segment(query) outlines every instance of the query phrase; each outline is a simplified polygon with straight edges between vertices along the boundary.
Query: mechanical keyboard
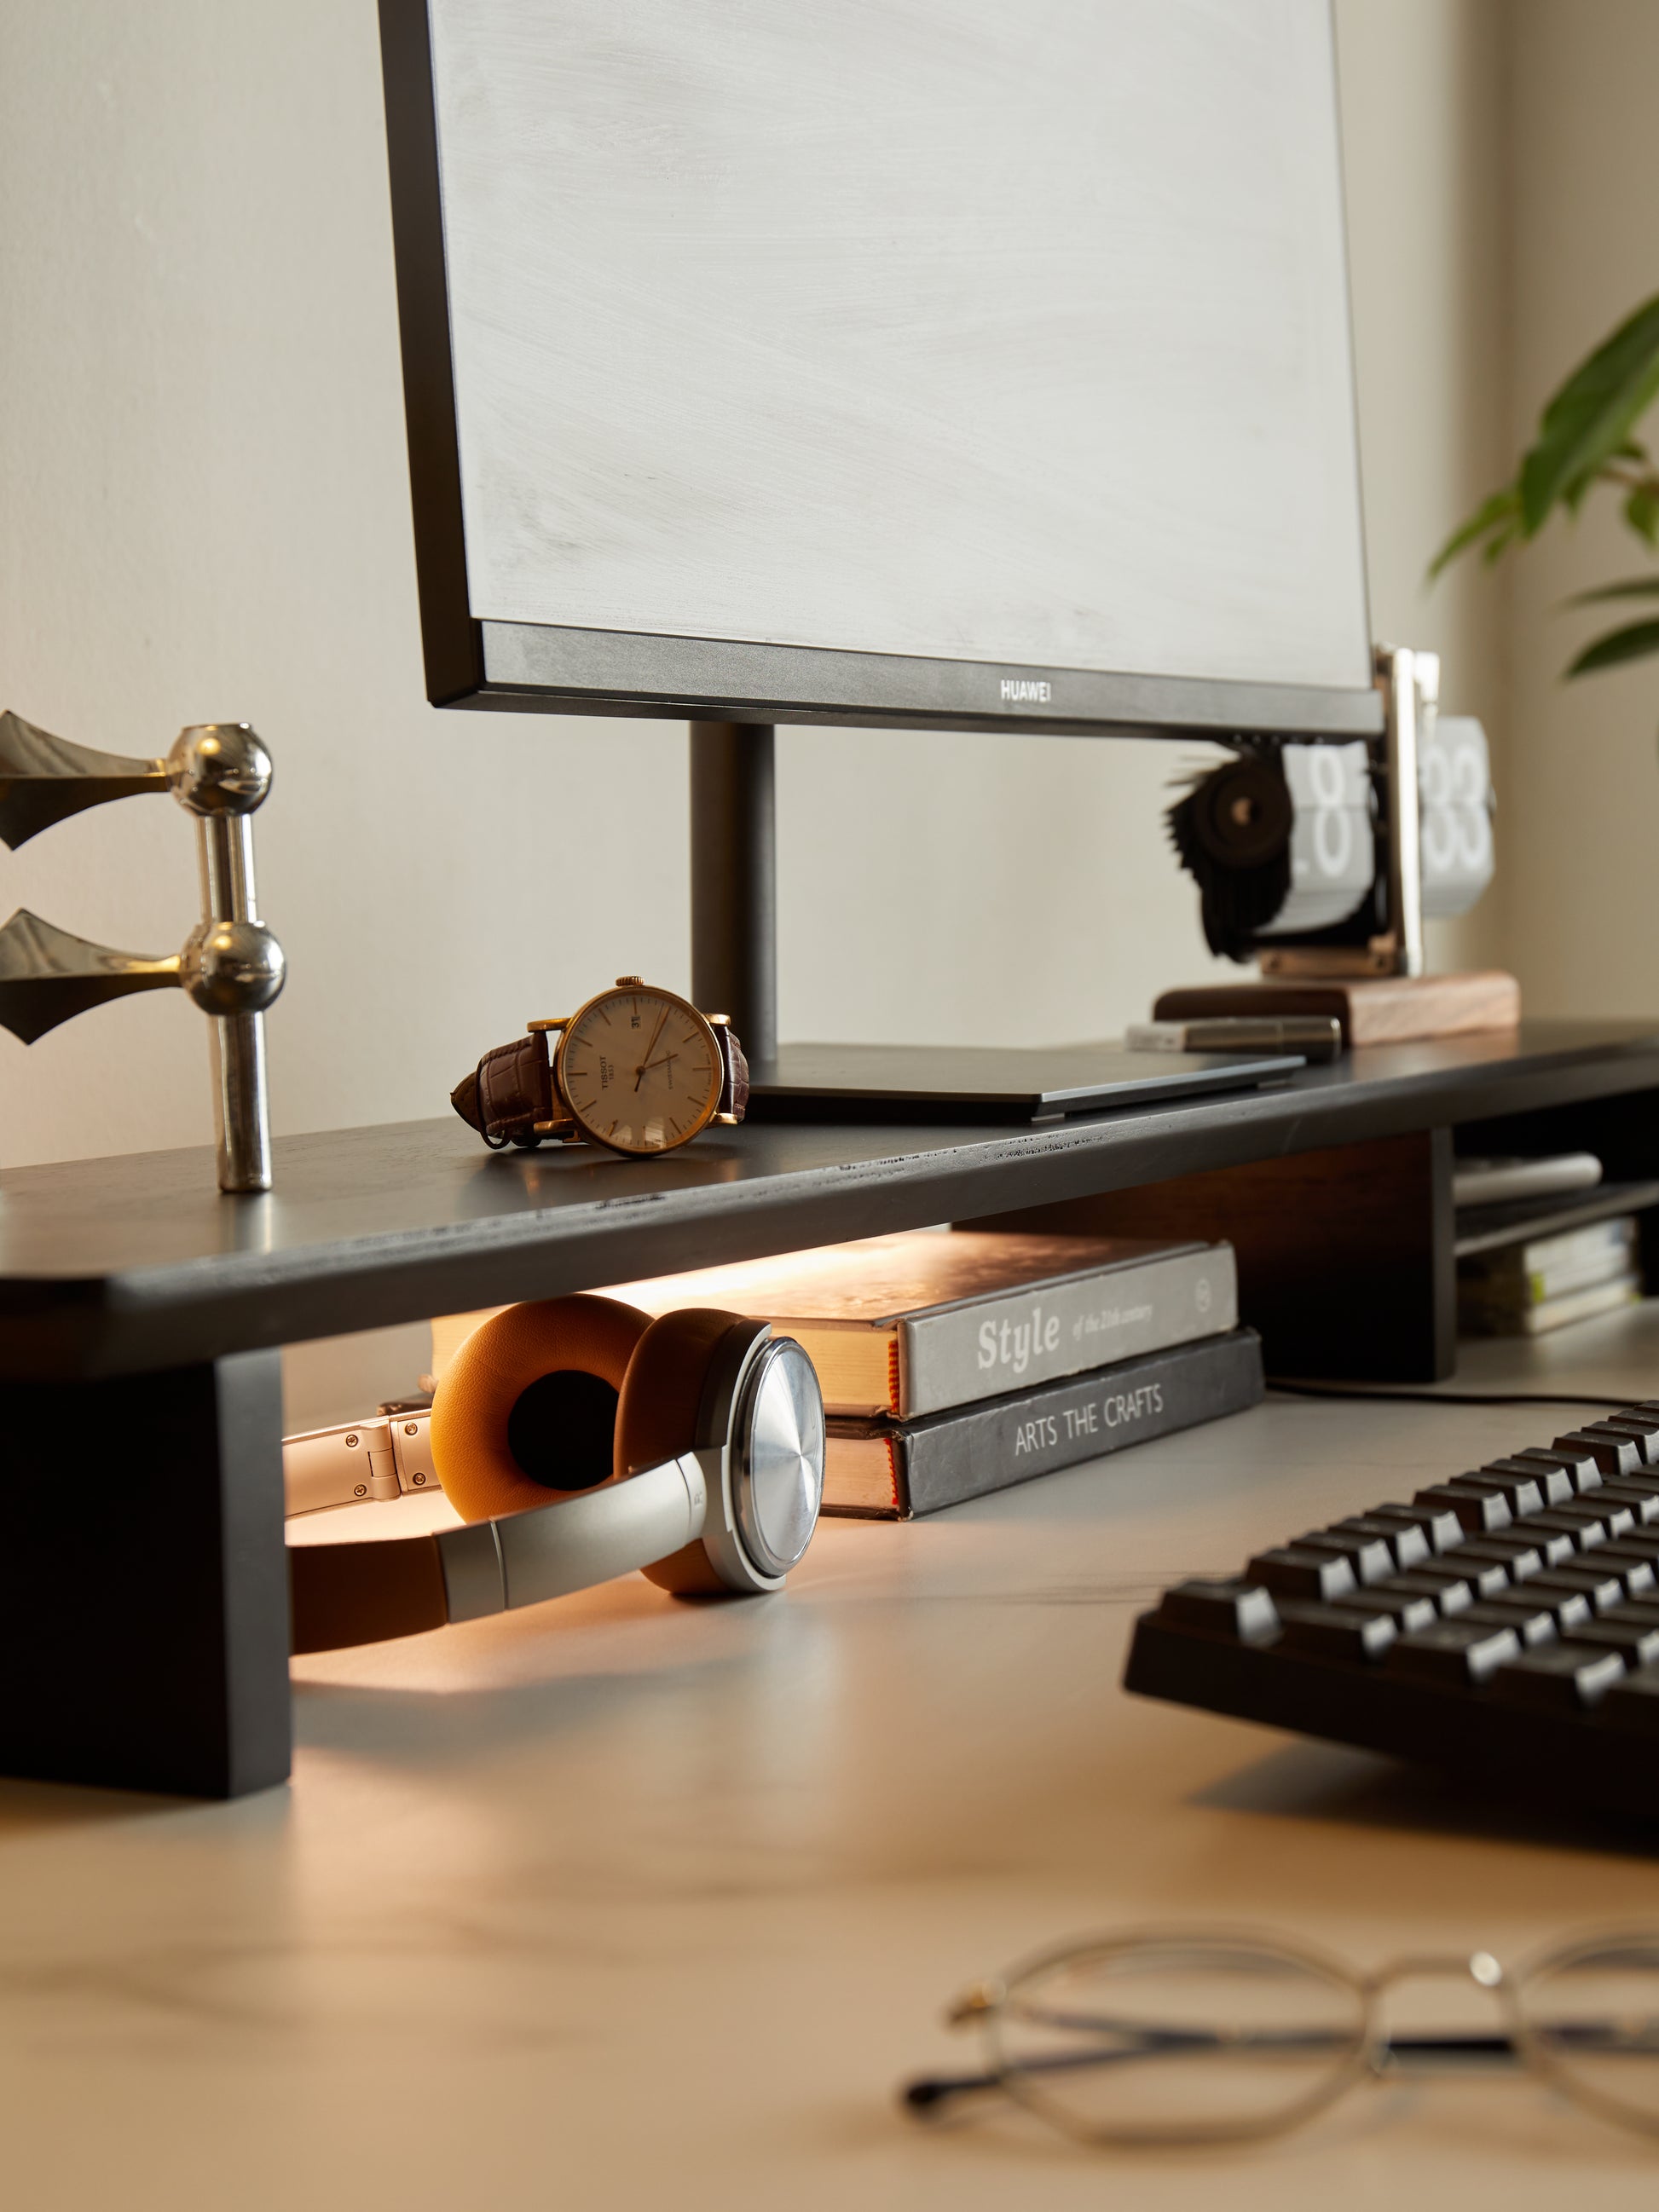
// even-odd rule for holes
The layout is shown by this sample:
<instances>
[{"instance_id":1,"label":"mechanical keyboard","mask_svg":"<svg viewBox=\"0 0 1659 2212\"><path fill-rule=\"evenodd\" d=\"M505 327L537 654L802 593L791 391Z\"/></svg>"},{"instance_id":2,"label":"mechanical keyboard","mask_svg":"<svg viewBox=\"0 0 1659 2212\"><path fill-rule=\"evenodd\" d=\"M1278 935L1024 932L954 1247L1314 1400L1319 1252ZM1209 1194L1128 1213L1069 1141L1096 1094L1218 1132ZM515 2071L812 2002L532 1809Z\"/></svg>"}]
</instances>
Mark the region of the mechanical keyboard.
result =
<instances>
[{"instance_id":1,"label":"mechanical keyboard","mask_svg":"<svg viewBox=\"0 0 1659 2212\"><path fill-rule=\"evenodd\" d=\"M1237 1577L1182 1582L1138 1621L1124 1680L1131 1691L1470 1773L1499 1786L1642 1815L1659 1816L1659 1401L1644 1401L1528 1449L1257 1553Z\"/></svg>"}]
</instances>

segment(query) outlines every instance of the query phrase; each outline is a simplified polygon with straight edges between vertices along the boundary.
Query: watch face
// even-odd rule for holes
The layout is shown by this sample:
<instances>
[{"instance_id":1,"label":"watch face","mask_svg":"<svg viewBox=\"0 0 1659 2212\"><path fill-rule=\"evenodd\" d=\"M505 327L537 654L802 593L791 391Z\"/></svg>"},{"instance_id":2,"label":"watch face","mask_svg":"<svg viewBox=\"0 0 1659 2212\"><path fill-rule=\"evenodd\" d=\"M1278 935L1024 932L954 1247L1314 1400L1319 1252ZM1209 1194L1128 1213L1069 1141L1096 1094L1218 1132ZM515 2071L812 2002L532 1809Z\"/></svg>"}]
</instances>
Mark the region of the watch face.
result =
<instances>
[{"instance_id":1,"label":"watch face","mask_svg":"<svg viewBox=\"0 0 1659 2212\"><path fill-rule=\"evenodd\" d=\"M724 1071L718 1045L709 1024L690 1003L668 992L639 985L605 992L580 1010L565 1031L557 1062L558 1083L570 1110L586 1135L621 1152L647 1155L683 1144L705 1127L718 1106Z\"/></svg>"}]
</instances>

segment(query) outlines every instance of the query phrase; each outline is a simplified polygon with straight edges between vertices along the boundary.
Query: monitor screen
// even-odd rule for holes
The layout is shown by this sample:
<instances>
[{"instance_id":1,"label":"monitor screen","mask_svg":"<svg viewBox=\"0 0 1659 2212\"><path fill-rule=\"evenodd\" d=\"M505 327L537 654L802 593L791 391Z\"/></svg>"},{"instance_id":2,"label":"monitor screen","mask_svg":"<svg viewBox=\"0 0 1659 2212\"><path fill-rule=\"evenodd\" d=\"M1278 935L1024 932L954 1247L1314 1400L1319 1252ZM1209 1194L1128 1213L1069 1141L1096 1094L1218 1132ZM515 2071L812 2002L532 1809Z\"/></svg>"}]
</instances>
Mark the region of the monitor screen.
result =
<instances>
[{"instance_id":1,"label":"monitor screen","mask_svg":"<svg viewBox=\"0 0 1659 2212\"><path fill-rule=\"evenodd\" d=\"M397 241L430 690L437 698L521 707L902 724L1361 733L1381 726L1370 669L1331 22L1326 0L384 0Z\"/></svg>"}]
</instances>

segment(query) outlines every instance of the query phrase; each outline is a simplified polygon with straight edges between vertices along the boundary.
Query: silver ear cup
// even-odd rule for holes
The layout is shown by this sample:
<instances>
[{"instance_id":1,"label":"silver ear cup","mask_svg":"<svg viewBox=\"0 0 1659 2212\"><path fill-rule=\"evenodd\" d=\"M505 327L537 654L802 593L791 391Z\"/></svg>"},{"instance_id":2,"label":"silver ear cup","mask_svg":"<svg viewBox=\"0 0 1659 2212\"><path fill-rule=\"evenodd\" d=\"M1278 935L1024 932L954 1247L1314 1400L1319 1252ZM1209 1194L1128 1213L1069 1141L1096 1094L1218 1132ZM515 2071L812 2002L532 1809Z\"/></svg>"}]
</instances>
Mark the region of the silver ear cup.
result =
<instances>
[{"instance_id":1,"label":"silver ear cup","mask_svg":"<svg viewBox=\"0 0 1659 2212\"><path fill-rule=\"evenodd\" d=\"M825 1428L822 1396L815 1369L803 1348L793 1339L777 1336L763 1345L744 1378L732 1429L732 1504L741 1543L757 1568L767 1577L781 1577L795 1565L808 1547L818 1516L823 1482Z\"/></svg>"}]
</instances>

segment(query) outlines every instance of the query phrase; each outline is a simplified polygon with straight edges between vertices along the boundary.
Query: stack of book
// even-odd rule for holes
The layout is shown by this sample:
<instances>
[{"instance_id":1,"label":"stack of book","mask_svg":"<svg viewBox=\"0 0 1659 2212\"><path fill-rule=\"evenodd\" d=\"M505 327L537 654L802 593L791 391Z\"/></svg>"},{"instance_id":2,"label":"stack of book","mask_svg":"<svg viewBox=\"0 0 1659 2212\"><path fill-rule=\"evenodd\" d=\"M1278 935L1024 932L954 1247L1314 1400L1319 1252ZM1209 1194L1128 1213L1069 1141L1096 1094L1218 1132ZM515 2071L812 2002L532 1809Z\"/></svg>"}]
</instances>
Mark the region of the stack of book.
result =
<instances>
[{"instance_id":1,"label":"stack of book","mask_svg":"<svg viewBox=\"0 0 1659 2212\"><path fill-rule=\"evenodd\" d=\"M1635 1216L1620 1215L1476 1254L1459 1261L1458 1306L1460 1331L1471 1335L1537 1334L1637 1302L1643 1293Z\"/></svg>"},{"instance_id":2,"label":"stack of book","mask_svg":"<svg viewBox=\"0 0 1659 2212\"><path fill-rule=\"evenodd\" d=\"M1534 1157L1458 1157L1453 1176L1460 1333L1468 1335L1538 1335L1636 1302L1642 1295L1644 1278L1637 1216L1659 1202L1659 1181L1604 1181L1602 1161L1591 1152L1576 1152Z\"/></svg>"},{"instance_id":3,"label":"stack of book","mask_svg":"<svg viewBox=\"0 0 1659 2212\"><path fill-rule=\"evenodd\" d=\"M845 1516L907 1519L1243 1408L1263 1395L1260 1339L1237 1324L1237 1267L1229 1244L930 1230L615 1287L606 1293L653 1313L708 1305L766 1320L802 1343L816 1364L830 1419L823 1510ZM456 1343L482 1316L465 1315L434 1323L434 1369L440 1375Z\"/></svg>"}]
</instances>

